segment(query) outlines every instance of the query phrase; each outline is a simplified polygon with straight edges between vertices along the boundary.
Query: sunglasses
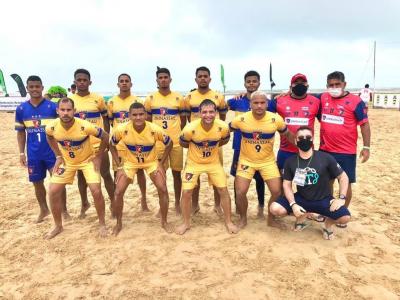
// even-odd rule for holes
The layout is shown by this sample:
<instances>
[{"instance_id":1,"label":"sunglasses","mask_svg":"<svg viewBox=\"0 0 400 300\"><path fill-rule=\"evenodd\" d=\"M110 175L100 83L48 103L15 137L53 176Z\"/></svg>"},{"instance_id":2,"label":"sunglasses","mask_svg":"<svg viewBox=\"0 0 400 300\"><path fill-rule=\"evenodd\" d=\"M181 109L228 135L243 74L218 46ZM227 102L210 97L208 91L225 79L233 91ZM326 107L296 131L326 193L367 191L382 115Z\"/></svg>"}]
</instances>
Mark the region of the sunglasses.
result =
<instances>
[{"instance_id":1,"label":"sunglasses","mask_svg":"<svg viewBox=\"0 0 400 300\"><path fill-rule=\"evenodd\" d=\"M300 140L305 140L303 139L311 140L312 138L312 136L311 135L307 135L305 136L299 136L297 137L299 141Z\"/></svg>"}]
</instances>

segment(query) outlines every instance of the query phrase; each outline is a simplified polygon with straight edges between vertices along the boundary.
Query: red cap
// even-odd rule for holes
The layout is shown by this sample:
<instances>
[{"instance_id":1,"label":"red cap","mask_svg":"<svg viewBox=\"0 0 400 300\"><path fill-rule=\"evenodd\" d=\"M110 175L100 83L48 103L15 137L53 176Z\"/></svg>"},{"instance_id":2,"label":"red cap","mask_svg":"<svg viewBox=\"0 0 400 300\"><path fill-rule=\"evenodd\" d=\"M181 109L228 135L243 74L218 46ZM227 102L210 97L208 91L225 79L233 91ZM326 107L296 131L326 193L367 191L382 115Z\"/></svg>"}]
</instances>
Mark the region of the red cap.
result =
<instances>
[{"instance_id":1,"label":"red cap","mask_svg":"<svg viewBox=\"0 0 400 300\"><path fill-rule=\"evenodd\" d=\"M304 74L298 73L294 75L291 79L291 84L293 84L296 80L301 79L302 79L306 82L307 82L307 78Z\"/></svg>"}]
</instances>

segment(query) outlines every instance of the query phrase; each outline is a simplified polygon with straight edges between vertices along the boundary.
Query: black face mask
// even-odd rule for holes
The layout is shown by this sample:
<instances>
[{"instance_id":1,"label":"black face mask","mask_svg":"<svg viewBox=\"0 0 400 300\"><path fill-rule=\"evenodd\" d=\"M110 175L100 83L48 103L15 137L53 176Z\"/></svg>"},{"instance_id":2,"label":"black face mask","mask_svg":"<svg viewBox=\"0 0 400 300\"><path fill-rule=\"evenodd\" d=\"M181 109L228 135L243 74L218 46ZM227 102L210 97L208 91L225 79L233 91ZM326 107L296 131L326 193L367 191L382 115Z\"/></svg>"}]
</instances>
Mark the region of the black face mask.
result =
<instances>
[{"instance_id":1,"label":"black face mask","mask_svg":"<svg viewBox=\"0 0 400 300\"><path fill-rule=\"evenodd\" d=\"M306 152L311 149L311 148L313 144L313 142L311 140L307 139L299 139L301 140L297 141L297 147L301 150L305 152Z\"/></svg>"},{"instance_id":2,"label":"black face mask","mask_svg":"<svg viewBox=\"0 0 400 300\"><path fill-rule=\"evenodd\" d=\"M291 89L294 95L298 96L299 97L304 95L304 93L305 95L308 89L308 86L307 86L303 84L298 84L291 88Z\"/></svg>"}]
</instances>

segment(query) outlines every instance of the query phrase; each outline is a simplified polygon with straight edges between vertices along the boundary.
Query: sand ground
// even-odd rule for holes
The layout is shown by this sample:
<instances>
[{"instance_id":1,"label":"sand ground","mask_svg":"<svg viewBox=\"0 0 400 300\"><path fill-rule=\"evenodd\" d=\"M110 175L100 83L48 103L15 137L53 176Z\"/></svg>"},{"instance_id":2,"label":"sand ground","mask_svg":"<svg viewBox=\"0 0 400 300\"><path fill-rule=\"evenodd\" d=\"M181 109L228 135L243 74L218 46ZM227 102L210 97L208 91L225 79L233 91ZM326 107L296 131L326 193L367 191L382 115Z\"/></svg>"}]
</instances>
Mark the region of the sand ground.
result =
<instances>
[{"instance_id":1,"label":"sand ground","mask_svg":"<svg viewBox=\"0 0 400 300\"><path fill-rule=\"evenodd\" d=\"M135 184L128 189L124 214L124 227L119 237L97 238L97 220L93 204L84 220L78 220L80 202L76 184L68 188L68 207L73 219L65 223L63 233L51 241L43 240L42 235L52 228L52 219L49 215L42 224L34 224L38 209L32 186L27 182L27 171L19 166L16 135L13 129L14 114L0 112L0 138L3 142L0 151L0 299L11 299L200 299L278 299L305 298L311 299L330 298L355 299L400 299L400 191L399 187L400 177L400 111L372 110L369 115L373 132L371 158L366 164L358 165L358 178L351 207L353 218L347 229L336 229L336 240L326 241L322 239L320 227L316 222L299 234L291 231L293 217L282 220L288 229L284 231L267 227L265 221L256 218L257 203L254 186L249 193L249 223L247 228L233 236L226 233L221 219L212 211L213 202L206 178L202 178L201 199L201 213L194 218L192 229L183 237L165 233L160 227L158 219L154 215L158 208L156 190L148 180L148 200L152 213L141 213L138 201L138 188ZM173 192L171 176L169 172L168 185L170 192L170 208L169 219L175 226L181 222L173 212ZM224 148L225 170L229 170L232 151L229 145ZM115 225L107 210L107 226ZM230 193L233 197L233 179L229 178Z\"/></svg>"}]
</instances>

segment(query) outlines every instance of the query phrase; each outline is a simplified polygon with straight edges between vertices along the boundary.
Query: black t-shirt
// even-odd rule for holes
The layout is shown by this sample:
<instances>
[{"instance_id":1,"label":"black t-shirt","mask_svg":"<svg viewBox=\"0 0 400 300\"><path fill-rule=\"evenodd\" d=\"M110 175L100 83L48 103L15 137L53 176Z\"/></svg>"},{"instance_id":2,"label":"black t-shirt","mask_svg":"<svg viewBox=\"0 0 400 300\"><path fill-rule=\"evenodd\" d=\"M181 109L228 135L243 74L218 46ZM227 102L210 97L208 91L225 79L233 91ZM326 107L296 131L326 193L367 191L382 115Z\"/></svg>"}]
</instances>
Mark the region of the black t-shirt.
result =
<instances>
[{"instance_id":1,"label":"black t-shirt","mask_svg":"<svg viewBox=\"0 0 400 300\"><path fill-rule=\"evenodd\" d=\"M284 166L283 180L284 179L292 182L297 168L306 169L307 172L304 186L297 185L297 191L305 200L320 200L327 197L332 196L329 184L330 180L339 176L343 171L334 158L328 153L318 151L314 151L312 158L304 160L299 155L295 155L287 159Z\"/></svg>"}]
</instances>

